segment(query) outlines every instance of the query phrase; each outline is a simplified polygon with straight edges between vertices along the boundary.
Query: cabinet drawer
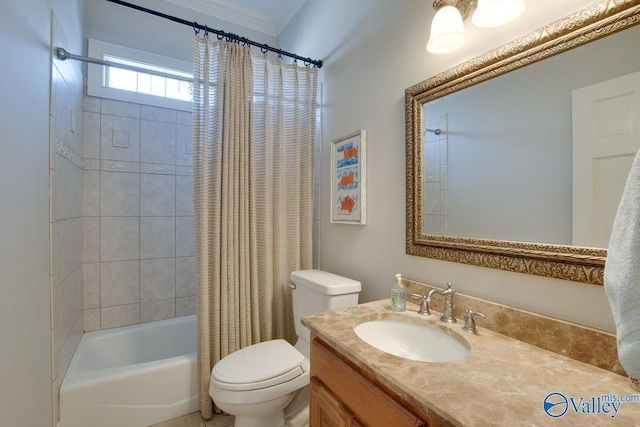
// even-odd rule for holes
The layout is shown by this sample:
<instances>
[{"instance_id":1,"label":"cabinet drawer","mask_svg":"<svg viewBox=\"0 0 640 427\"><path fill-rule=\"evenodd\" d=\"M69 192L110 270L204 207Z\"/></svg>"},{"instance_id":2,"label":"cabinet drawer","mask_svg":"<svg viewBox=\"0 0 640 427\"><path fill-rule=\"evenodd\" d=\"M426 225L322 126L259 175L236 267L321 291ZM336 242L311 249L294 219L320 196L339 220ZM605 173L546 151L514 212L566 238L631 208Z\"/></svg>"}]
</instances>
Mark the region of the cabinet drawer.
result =
<instances>
[{"instance_id":1,"label":"cabinet drawer","mask_svg":"<svg viewBox=\"0 0 640 427\"><path fill-rule=\"evenodd\" d=\"M312 340L311 351L311 376L319 379L324 385L348 410L352 412L361 424L373 427L414 427L427 426L426 422L418 418L388 395L381 389L341 359L316 338Z\"/></svg>"}]
</instances>

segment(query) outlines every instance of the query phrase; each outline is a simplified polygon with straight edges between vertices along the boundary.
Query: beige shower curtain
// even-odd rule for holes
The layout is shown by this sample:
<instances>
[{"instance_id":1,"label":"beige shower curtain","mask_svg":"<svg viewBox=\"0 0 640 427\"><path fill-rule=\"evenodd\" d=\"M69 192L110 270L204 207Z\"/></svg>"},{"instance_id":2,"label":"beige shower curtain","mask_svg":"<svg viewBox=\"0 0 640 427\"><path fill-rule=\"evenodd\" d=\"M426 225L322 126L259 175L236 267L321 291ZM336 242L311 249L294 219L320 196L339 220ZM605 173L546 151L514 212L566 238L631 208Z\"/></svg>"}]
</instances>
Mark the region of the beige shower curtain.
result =
<instances>
[{"instance_id":1,"label":"beige shower curtain","mask_svg":"<svg viewBox=\"0 0 640 427\"><path fill-rule=\"evenodd\" d=\"M317 70L270 60L237 43L211 40L206 37L196 37L194 57L194 184L198 298L197 314L198 334L198 357L201 412L206 419L212 416L211 400L208 393L210 373L214 364L229 353L252 344L276 338L295 339L289 283L289 272L312 267L313 179Z\"/></svg>"}]
</instances>

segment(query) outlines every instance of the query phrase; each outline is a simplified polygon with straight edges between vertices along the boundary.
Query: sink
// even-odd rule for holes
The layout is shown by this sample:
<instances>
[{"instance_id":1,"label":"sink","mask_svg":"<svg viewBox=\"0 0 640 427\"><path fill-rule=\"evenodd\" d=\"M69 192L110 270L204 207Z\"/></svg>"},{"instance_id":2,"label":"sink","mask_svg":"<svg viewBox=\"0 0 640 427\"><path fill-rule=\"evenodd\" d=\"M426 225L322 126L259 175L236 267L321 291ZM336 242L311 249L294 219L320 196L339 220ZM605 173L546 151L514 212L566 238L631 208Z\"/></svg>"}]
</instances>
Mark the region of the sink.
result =
<instances>
[{"instance_id":1,"label":"sink","mask_svg":"<svg viewBox=\"0 0 640 427\"><path fill-rule=\"evenodd\" d=\"M463 337L458 339L435 327L398 320L383 319L364 322L354 328L355 333L363 340L374 347L384 352L407 359L429 362L450 362L464 358L470 351L469 345L464 343Z\"/></svg>"}]
</instances>

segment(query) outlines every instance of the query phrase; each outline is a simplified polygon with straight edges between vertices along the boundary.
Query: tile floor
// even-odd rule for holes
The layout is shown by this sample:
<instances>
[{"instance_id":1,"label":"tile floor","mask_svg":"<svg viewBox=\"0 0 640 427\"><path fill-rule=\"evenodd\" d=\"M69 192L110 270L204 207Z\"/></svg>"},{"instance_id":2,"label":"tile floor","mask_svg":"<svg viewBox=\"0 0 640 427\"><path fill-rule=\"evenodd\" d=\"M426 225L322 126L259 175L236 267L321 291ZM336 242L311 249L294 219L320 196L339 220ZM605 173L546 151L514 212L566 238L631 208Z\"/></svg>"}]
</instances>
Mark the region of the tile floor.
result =
<instances>
[{"instance_id":1,"label":"tile floor","mask_svg":"<svg viewBox=\"0 0 640 427\"><path fill-rule=\"evenodd\" d=\"M235 418L230 415L214 415L212 419L208 420L203 419L200 412L195 412L190 414L154 425L149 427L233 427Z\"/></svg>"}]
</instances>

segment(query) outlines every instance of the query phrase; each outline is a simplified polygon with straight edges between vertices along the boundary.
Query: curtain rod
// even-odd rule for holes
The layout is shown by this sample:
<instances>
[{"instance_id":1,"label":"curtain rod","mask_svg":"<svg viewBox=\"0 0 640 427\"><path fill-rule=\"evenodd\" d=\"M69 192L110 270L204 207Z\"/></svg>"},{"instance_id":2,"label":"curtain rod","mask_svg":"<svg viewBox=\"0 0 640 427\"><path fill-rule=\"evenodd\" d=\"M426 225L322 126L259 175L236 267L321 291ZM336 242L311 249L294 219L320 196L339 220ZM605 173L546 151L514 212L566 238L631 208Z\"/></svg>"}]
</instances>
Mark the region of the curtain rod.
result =
<instances>
[{"instance_id":1,"label":"curtain rod","mask_svg":"<svg viewBox=\"0 0 640 427\"><path fill-rule=\"evenodd\" d=\"M306 57L302 57L296 54L272 47L266 44L259 43L238 35L219 30L212 29L205 25L198 24L196 21L192 22L179 18L136 5L120 0L107 0L107 1L160 17L191 27L198 33L201 29L206 33L213 33L219 36L220 39L224 38L228 41L232 41L253 46L258 47L265 53L269 51L276 53L280 56L282 55L303 61L305 64L312 65L318 68L322 68L322 60L316 60Z\"/></svg>"},{"instance_id":2,"label":"curtain rod","mask_svg":"<svg viewBox=\"0 0 640 427\"><path fill-rule=\"evenodd\" d=\"M180 75L167 73L139 67L132 66L125 64L88 57L72 54L62 47L56 47L55 53L57 58L62 61L70 59L105 66L113 67L141 73L153 75L170 79L193 83L194 79L193 77L184 77Z\"/></svg>"}]
</instances>

